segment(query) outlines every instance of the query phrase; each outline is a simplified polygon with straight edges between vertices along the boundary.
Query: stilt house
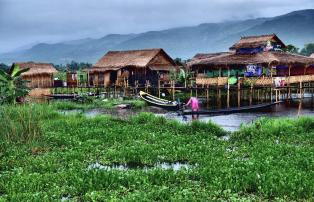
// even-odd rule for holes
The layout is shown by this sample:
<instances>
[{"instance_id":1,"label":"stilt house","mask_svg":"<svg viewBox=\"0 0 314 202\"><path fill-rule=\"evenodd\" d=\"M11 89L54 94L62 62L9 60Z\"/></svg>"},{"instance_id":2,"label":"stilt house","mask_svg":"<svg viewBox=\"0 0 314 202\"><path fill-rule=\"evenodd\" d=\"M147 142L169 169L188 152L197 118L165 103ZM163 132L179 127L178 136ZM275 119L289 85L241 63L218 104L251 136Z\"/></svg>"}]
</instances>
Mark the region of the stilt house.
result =
<instances>
[{"instance_id":1,"label":"stilt house","mask_svg":"<svg viewBox=\"0 0 314 202\"><path fill-rule=\"evenodd\" d=\"M93 67L89 72L89 79L90 85L99 86L109 86L113 84L118 85L123 85L126 83L129 85L136 85L134 84L144 85L148 80L151 85L157 85L158 80L162 80L166 81L168 77L170 71L174 71L177 70L177 66L171 57L162 49L147 49L145 50L115 51L110 51L99 60Z\"/></svg>"},{"instance_id":2,"label":"stilt house","mask_svg":"<svg viewBox=\"0 0 314 202\"><path fill-rule=\"evenodd\" d=\"M314 81L314 58L288 53L282 50L287 46L274 34L268 35L243 37L230 48L230 52L207 54L197 54L188 64L191 70L195 72L196 78L196 83L199 85L227 85L229 77L236 77L237 79L248 80L254 80L254 85L272 85L276 79L282 80L281 85L293 83Z\"/></svg>"},{"instance_id":3,"label":"stilt house","mask_svg":"<svg viewBox=\"0 0 314 202\"><path fill-rule=\"evenodd\" d=\"M50 88L54 86L54 84L53 75L58 72L57 71L53 66L52 64L44 63L27 62L25 63L15 63L22 69L27 68L31 69L29 71L22 73L22 78L31 82L28 83L28 87L33 88Z\"/></svg>"}]
</instances>

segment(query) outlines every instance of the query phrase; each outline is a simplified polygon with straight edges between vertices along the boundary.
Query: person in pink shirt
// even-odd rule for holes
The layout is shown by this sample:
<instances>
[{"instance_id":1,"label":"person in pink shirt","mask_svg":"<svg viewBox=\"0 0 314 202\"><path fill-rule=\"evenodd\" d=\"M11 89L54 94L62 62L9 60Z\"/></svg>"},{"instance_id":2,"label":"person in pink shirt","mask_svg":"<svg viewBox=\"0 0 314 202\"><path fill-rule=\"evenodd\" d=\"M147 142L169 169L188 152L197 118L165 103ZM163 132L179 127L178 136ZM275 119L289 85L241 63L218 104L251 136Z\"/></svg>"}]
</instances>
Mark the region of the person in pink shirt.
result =
<instances>
[{"instance_id":1,"label":"person in pink shirt","mask_svg":"<svg viewBox=\"0 0 314 202\"><path fill-rule=\"evenodd\" d=\"M197 98L195 97L191 97L188 102L185 106L187 106L191 105L192 112L198 112L199 110L199 102ZM195 119L194 114L192 114L192 118Z\"/></svg>"}]
</instances>

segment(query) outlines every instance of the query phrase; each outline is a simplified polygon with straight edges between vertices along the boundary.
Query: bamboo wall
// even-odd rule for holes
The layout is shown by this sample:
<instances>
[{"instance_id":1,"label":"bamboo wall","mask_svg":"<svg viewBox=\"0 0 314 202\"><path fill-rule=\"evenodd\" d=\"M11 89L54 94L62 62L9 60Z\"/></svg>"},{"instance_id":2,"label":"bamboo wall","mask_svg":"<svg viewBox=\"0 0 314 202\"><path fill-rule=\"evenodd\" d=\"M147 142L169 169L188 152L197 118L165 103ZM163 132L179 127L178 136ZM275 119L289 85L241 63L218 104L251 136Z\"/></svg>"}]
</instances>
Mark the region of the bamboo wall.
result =
<instances>
[{"instance_id":1,"label":"bamboo wall","mask_svg":"<svg viewBox=\"0 0 314 202\"><path fill-rule=\"evenodd\" d=\"M51 75L35 75L33 76L26 76L22 78L30 82L26 85L30 88L49 88L54 86L53 80L53 76Z\"/></svg>"}]
</instances>

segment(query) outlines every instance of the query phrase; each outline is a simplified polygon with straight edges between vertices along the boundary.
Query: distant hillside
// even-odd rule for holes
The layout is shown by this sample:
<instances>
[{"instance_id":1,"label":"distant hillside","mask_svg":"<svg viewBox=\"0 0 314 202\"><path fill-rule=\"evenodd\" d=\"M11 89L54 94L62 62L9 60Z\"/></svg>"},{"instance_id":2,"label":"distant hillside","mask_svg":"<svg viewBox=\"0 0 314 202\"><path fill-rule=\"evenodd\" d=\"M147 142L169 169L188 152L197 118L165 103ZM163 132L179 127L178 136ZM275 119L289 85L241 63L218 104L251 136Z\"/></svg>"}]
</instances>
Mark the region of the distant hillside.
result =
<instances>
[{"instance_id":1,"label":"distant hillside","mask_svg":"<svg viewBox=\"0 0 314 202\"><path fill-rule=\"evenodd\" d=\"M176 28L160 31L153 31L140 34L120 35L108 35L99 39L93 39L89 38L78 40L54 44L38 44L27 50L0 55L0 62L9 63L16 61L37 61L52 62L57 64L66 63L74 60L80 62L89 62L94 63L109 50L124 50L150 48L163 48L174 58L178 57L183 58L190 58L197 53L202 52L210 52L225 51L242 36L275 33L287 44L293 44L301 48L304 44L314 42L314 10L303 10L294 12L284 15L271 18L264 18L230 22L201 24L197 26Z\"/></svg>"}]
</instances>

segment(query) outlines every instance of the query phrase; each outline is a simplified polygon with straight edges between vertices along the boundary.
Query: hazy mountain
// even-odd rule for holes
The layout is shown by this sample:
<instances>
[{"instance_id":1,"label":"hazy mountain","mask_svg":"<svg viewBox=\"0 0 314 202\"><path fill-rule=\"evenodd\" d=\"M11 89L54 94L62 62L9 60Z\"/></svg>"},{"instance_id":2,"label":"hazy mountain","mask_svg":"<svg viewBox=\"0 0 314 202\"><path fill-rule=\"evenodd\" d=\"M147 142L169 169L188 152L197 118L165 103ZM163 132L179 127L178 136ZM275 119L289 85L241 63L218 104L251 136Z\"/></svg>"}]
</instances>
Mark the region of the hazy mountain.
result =
<instances>
[{"instance_id":1,"label":"hazy mountain","mask_svg":"<svg viewBox=\"0 0 314 202\"><path fill-rule=\"evenodd\" d=\"M172 57L189 58L200 52L208 52L225 51L242 36L276 33L282 40L288 44L294 44L299 47L303 47L304 44L314 42L314 10L307 10L297 11L281 16L270 18L263 18L240 21L233 21L221 23L209 23L196 26L176 28L160 31L154 31L138 34L120 35L116 34L112 35L108 35L102 38L98 39L85 38L85 39L69 41L55 44L38 44L29 49L0 55L0 62L10 63L14 61L39 61L52 62L57 64L69 62L73 60L80 62L89 62L94 63L109 50L124 50L148 48L164 48Z\"/></svg>"}]
</instances>

